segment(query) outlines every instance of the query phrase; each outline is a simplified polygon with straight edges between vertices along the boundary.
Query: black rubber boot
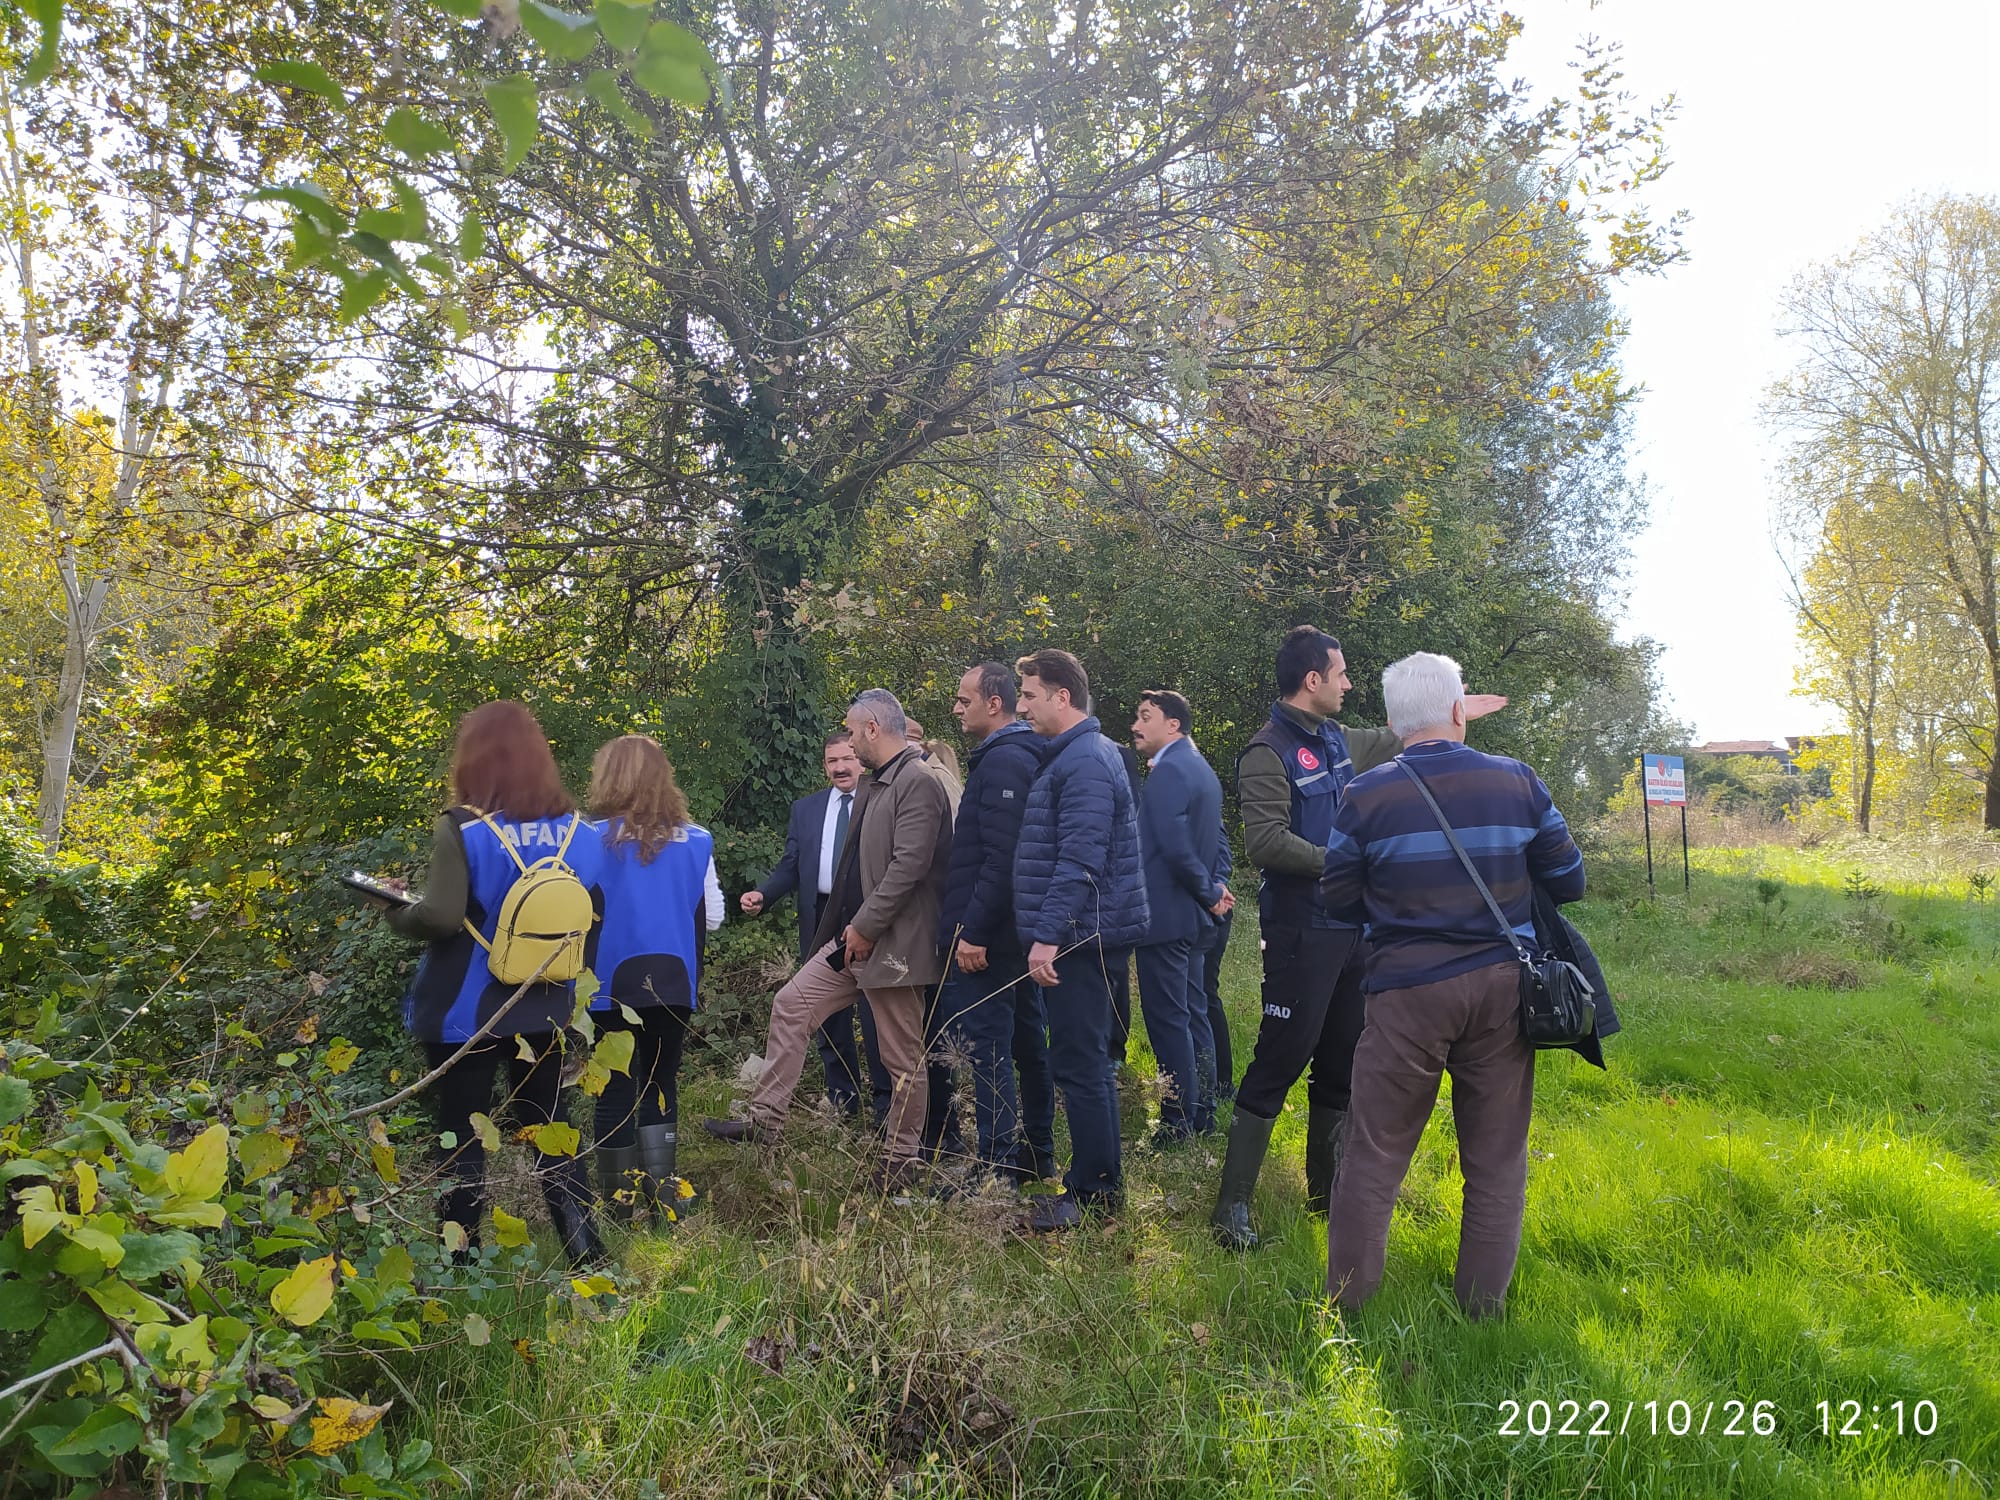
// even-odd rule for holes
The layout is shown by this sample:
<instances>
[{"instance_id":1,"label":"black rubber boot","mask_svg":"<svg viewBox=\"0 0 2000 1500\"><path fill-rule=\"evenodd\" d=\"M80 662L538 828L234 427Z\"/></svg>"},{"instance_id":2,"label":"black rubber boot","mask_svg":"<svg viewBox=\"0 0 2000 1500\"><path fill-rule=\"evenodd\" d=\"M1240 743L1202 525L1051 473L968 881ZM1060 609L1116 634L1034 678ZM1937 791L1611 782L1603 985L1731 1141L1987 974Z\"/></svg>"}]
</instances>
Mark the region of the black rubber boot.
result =
<instances>
[{"instance_id":1,"label":"black rubber boot","mask_svg":"<svg viewBox=\"0 0 2000 1500\"><path fill-rule=\"evenodd\" d=\"M1211 1227L1217 1240L1224 1248L1243 1250L1254 1249L1258 1242L1251 1223L1250 1204L1276 1120L1259 1117L1237 1106L1231 1120L1217 1201L1211 1216Z\"/></svg>"},{"instance_id":2,"label":"black rubber boot","mask_svg":"<svg viewBox=\"0 0 2000 1500\"><path fill-rule=\"evenodd\" d=\"M577 1196L569 1182L552 1178L544 1180L543 1189L546 1204L566 1257L573 1268L604 1263L606 1254L591 1206Z\"/></svg>"},{"instance_id":3,"label":"black rubber boot","mask_svg":"<svg viewBox=\"0 0 2000 1500\"><path fill-rule=\"evenodd\" d=\"M1348 1115L1347 1110L1312 1105L1309 1110L1305 1154L1305 1172L1310 1212L1324 1215L1329 1211L1330 1197L1343 1151Z\"/></svg>"},{"instance_id":4,"label":"black rubber boot","mask_svg":"<svg viewBox=\"0 0 2000 1500\"><path fill-rule=\"evenodd\" d=\"M646 1201L654 1205L656 1214L655 1229L667 1224L666 1209L676 1206L677 1178L677 1125L672 1122L638 1128L637 1167L642 1176L641 1191Z\"/></svg>"},{"instance_id":5,"label":"black rubber boot","mask_svg":"<svg viewBox=\"0 0 2000 1500\"><path fill-rule=\"evenodd\" d=\"M601 1146L596 1149L602 1210L609 1221L622 1227L632 1225L643 1187L636 1175L639 1169L639 1150L635 1147L610 1148Z\"/></svg>"}]
</instances>

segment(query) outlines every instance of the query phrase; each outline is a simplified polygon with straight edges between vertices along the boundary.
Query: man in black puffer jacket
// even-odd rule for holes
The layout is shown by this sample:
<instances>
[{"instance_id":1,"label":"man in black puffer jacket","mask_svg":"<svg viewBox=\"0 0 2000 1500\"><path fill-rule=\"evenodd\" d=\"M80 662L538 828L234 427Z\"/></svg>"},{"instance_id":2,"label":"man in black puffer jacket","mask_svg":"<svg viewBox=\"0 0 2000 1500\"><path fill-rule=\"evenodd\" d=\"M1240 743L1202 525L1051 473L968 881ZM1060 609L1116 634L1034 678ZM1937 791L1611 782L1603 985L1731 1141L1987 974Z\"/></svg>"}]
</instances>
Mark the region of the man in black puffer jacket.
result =
<instances>
[{"instance_id":1,"label":"man in black puffer jacket","mask_svg":"<svg viewBox=\"0 0 2000 1500\"><path fill-rule=\"evenodd\" d=\"M951 1139L948 1127L956 1104L951 1065L940 1054L970 1059L979 1162L996 1173L1023 1182L1054 1173L1053 1097L1041 993L1028 979L1026 954L1015 930L1012 882L1015 854L1031 785L1041 765L1041 740L1015 716L1018 686L1009 668L988 661L962 675L953 710L972 745L956 820L949 869L940 909L940 940L946 951L946 979L933 1011L931 1109L924 1140L934 1150Z\"/></svg>"}]
</instances>

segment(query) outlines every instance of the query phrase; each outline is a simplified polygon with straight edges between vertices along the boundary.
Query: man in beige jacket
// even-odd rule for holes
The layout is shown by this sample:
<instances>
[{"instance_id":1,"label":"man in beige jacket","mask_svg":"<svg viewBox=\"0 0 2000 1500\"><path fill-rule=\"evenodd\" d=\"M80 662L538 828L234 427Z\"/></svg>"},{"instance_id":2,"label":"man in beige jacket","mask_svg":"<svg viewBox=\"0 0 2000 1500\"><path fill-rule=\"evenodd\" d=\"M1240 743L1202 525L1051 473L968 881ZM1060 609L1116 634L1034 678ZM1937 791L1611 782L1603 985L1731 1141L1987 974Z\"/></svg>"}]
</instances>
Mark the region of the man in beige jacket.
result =
<instances>
[{"instance_id":1,"label":"man in beige jacket","mask_svg":"<svg viewBox=\"0 0 2000 1500\"><path fill-rule=\"evenodd\" d=\"M807 960L774 999L762 1073L748 1102L748 1120L707 1120L704 1127L722 1139L772 1141L780 1134L814 1029L863 993L873 1013L882 1058L893 1079L884 1162L874 1181L885 1190L907 1185L918 1175L920 1133L928 1102L922 1014L926 992L943 977L937 938L938 907L948 863L952 828L945 788L924 770L920 749L906 742L905 714L893 694L877 687L859 694L845 718L858 756L872 773L857 793L854 818Z\"/></svg>"}]
</instances>

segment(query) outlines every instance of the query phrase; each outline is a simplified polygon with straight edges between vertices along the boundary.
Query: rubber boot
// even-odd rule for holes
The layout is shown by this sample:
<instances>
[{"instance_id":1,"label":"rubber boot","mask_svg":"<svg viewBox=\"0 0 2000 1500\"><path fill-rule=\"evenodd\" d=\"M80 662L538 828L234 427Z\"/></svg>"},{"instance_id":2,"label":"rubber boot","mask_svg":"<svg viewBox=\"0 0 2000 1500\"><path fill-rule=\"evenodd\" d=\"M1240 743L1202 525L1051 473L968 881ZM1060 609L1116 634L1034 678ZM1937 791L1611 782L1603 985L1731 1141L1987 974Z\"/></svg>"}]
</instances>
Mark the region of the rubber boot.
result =
<instances>
[{"instance_id":1,"label":"rubber boot","mask_svg":"<svg viewBox=\"0 0 2000 1500\"><path fill-rule=\"evenodd\" d=\"M1242 1250L1254 1249L1258 1242L1251 1223L1250 1204L1276 1120L1257 1117L1239 1106L1232 1115L1217 1201L1210 1220L1215 1237L1224 1248Z\"/></svg>"},{"instance_id":2,"label":"rubber boot","mask_svg":"<svg viewBox=\"0 0 2000 1500\"><path fill-rule=\"evenodd\" d=\"M643 1185L635 1175L639 1169L639 1150L635 1147L610 1148L601 1146L596 1149L598 1164L602 1210L609 1221L622 1227L632 1225Z\"/></svg>"},{"instance_id":3,"label":"rubber boot","mask_svg":"<svg viewBox=\"0 0 2000 1500\"><path fill-rule=\"evenodd\" d=\"M1312 1105L1309 1110L1305 1154L1305 1172L1310 1212L1323 1215L1329 1212L1331 1192L1336 1178L1344 1144L1348 1115L1348 1110Z\"/></svg>"},{"instance_id":4,"label":"rubber boot","mask_svg":"<svg viewBox=\"0 0 2000 1500\"><path fill-rule=\"evenodd\" d=\"M545 1202L560 1240L563 1253L573 1268L603 1263L606 1257L594 1215L588 1203L578 1198L567 1181L552 1177L544 1180L543 1187Z\"/></svg>"},{"instance_id":5,"label":"rubber boot","mask_svg":"<svg viewBox=\"0 0 2000 1500\"><path fill-rule=\"evenodd\" d=\"M655 1207L655 1229L662 1228L669 1221L665 1212L676 1204L677 1182L677 1126L674 1122L640 1127L637 1133L637 1169L642 1175L642 1192L645 1200Z\"/></svg>"}]
</instances>

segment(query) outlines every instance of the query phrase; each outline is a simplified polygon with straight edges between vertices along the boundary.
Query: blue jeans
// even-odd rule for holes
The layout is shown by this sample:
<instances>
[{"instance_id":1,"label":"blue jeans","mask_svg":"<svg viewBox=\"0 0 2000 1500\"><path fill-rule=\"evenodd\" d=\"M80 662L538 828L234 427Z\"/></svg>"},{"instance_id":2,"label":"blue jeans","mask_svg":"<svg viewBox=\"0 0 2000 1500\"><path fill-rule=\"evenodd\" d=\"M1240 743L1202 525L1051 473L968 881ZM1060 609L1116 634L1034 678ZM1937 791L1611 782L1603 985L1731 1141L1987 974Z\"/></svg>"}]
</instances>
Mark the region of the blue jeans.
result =
<instances>
[{"instance_id":1,"label":"blue jeans","mask_svg":"<svg viewBox=\"0 0 2000 1500\"><path fill-rule=\"evenodd\" d=\"M1114 1203L1123 1192L1117 1097L1111 1068L1112 994L1108 976L1124 968L1130 959L1130 949L1105 950L1094 940L1055 960L1058 983L1043 992L1048 1011L1050 1068L1068 1115L1071 1140L1071 1167L1064 1180L1070 1196L1083 1206Z\"/></svg>"},{"instance_id":2,"label":"blue jeans","mask_svg":"<svg viewBox=\"0 0 2000 1500\"><path fill-rule=\"evenodd\" d=\"M938 1033L969 1056L979 1160L991 1169L1017 1176L1048 1167L1054 1159L1053 1129L1054 1089L1051 1079L1041 992L1027 980L1026 958L1023 952L995 947L988 950L988 968L968 976L953 964L936 1007ZM938 1084L933 1078L932 1100L939 1098ZM1018 1096L1014 1074L1018 1066L1020 1076Z\"/></svg>"},{"instance_id":3,"label":"blue jeans","mask_svg":"<svg viewBox=\"0 0 2000 1500\"><path fill-rule=\"evenodd\" d=\"M1203 957L1191 937L1141 945L1136 949L1140 1004L1153 1054L1171 1086L1161 1103L1160 1125L1164 1133L1182 1135L1213 1129L1214 1105L1214 1048L1203 981Z\"/></svg>"}]
</instances>

